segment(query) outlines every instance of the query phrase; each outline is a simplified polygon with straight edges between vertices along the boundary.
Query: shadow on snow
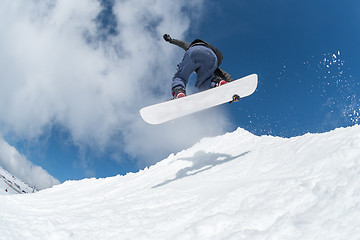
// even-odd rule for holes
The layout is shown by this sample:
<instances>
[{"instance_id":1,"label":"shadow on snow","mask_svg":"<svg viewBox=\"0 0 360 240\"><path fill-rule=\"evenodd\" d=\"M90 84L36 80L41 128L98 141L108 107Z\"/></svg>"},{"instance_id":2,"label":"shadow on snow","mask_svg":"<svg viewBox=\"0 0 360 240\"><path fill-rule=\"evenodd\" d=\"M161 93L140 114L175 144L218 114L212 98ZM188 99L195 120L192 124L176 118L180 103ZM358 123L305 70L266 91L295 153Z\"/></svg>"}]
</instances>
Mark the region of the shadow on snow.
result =
<instances>
[{"instance_id":1,"label":"shadow on snow","mask_svg":"<svg viewBox=\"0 0 360 240\"><path fill-rule=\"evenodd\" d=\"M176 177L170 180L167 180L163 182L151 188L155 188L160 187L177 180L187 177L192 176L197 174L208 170L218 165L219 165L232 161L249 153L249 151L243 153L237 156L232 156L227 154L215 153L207 153L203 151L197 151L199 152L195 153L193 157L183 158L177 159L179 160L183 160L188 161L193 163L192 166L182 169L177 172Z\"/></svg>"}]
</instances>

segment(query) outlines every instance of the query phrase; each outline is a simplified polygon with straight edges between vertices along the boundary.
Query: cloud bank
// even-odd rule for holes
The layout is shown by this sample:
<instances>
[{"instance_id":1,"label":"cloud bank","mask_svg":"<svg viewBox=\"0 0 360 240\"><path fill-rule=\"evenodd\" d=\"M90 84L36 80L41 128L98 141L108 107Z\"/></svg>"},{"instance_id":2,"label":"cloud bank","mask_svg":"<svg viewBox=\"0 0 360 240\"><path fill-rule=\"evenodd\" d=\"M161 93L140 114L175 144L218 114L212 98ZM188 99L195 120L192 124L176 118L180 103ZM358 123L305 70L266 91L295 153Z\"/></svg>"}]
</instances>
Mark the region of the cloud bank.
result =
<instances>
[{"instance_id":1,"label":"cloud bank","mask_svg":"<svg viewBox=\"0 0 360 240\"><path fill-rule=\"evenodd\" d=\"M0 165L6 170L14 175L18 178L35 187L40 190L46 188L50 187L54 185L59 184L59 181L50 175L49 173L39 166L34 165L29 161L14 148L7 143L0 137Z\"/></svg>"},{"instance_id":2,"label":"cloud bank","mask_svg":"<svg viewBox=\"0 0 360 240\"><path fill-rule=\"evenodd\" d=\"M203 0L168 1L164 0L100 1L94 0L46 0L42 1L28 0L2 1L0 5L0 91L0 131L3 135L10 134L22 139L32 139L44 134L55 125L60 125L69 131L74 144L100 152L112 149L114 158L121 162L121 156L125 153L135 158L142 158L150 162L163 154L179 150L192 144L203 137L222 133L228 124L223 114L208 112L206 118L198 115L160 126L150 126L142 121L138 112L140 108L170 98L170 83L177 64L181 60L183 52L163 41L162 34L168 33L178 38L184 38L189 27L201 12ZM112 33L105 28L101 15L112 13ZM104 13L105 7L113 4L110 12Z\"/></svg>"}]
</instances>

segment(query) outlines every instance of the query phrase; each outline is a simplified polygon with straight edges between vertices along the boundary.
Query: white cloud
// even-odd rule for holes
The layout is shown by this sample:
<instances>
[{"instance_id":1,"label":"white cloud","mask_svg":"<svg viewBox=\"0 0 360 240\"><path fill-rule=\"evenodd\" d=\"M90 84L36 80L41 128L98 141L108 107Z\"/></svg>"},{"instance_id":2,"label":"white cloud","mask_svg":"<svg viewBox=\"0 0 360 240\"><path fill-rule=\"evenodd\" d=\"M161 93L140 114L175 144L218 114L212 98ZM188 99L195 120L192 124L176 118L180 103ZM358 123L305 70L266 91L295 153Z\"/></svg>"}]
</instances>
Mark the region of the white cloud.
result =
<instances>
[{"instance_id":1,"label":"white cloud","mask_svg":"<svg viewBox=\"0 0 360 240\"><path fill-rule=\"evenodd\" d=\"M3 166L4 169L11 173L18 178L35 187L40 190L46 188L50 187L54 185L59 184L59 181L51 176L51 175L42 168L34 165L29 161L14 148L7 143L0 137L0 166Z\"/></svg>"},{"instance_id":2,"label":"white cloud","mask_svg":"<svg viewBox=\"0 0 360 240\"><path fill-rule=\"evenodd\" d=\"M55 124L61 125L68 129L75 144L99 150L103 150L116 143L119 154L124 151L136 157L147 156L152 159L169 151L176 151L193 143L206 135L220 134L227 126L225 117L221 114L212 113L206 118L188 118L184 121L153 127L142 122L138 112L141 107L170 98L170 81L182 56L181 51L163 41L162 34L167 33L179 38L183 38L202 6L204 0L188 0L182 1L152 0L115 1L113 12L116 17L118 34L101 41L95 18L103 8L97 0L54 0L40 1L18 0L16 1L1 1L0 6L0 101L0 131L6 134L10 133L24 139L37 138Z\"/></svg>"}]
</instances>

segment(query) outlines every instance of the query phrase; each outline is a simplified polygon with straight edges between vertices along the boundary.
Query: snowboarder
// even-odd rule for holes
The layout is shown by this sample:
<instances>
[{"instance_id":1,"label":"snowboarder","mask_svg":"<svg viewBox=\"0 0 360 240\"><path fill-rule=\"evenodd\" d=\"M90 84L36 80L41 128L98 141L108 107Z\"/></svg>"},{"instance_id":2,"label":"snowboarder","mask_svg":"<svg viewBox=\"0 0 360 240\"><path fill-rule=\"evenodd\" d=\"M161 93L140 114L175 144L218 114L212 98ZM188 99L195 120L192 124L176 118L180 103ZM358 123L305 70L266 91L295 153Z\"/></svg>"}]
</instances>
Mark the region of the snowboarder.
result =
<instances>
[{"instance_id":1,"label":"snowboarder","mask_svg":"<svg viewBox=\"0 0 360 240\"><path fill-rule=\"evenodd\" d=\"M223 59L222 53L214 46L202 40L198 39L189 44L187 42L172 38L167 34L163 35L164 40L180 47L186 51L182 61L178 66L178 68L172 80L172 95L174 99L186 96L186 86L191 73L194 72L197 74L197 79L195 85L200 91L202 91L233 81L233 79L230 74L219 68Z\"/></svg>"}]
</instances>

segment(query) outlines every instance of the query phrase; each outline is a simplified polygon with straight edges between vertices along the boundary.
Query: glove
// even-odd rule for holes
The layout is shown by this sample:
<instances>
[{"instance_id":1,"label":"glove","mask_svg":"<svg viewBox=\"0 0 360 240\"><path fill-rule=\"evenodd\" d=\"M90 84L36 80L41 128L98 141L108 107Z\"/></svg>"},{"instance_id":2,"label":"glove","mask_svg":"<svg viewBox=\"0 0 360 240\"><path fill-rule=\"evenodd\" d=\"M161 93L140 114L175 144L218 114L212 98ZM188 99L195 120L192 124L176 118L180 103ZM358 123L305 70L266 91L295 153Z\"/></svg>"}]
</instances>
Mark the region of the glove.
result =
<instances>
[{"instance_id":1,"label":"glove","mask_svg":"<svg viewBox=\"0 0 360 240\"><path fill-rule=\"evenodd\" d=\"M171 42L172 39L169 34L164 34L163 37L165 41L170 42Z\"/></svg>"}]
</instances>

